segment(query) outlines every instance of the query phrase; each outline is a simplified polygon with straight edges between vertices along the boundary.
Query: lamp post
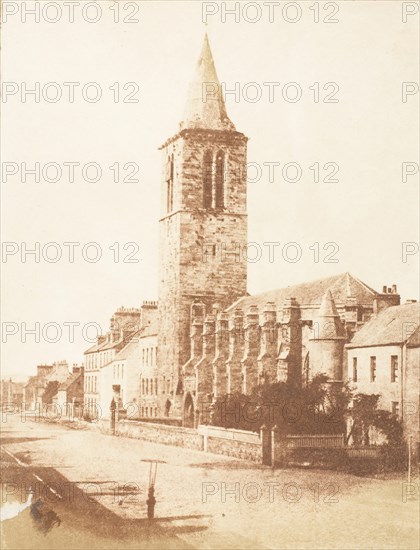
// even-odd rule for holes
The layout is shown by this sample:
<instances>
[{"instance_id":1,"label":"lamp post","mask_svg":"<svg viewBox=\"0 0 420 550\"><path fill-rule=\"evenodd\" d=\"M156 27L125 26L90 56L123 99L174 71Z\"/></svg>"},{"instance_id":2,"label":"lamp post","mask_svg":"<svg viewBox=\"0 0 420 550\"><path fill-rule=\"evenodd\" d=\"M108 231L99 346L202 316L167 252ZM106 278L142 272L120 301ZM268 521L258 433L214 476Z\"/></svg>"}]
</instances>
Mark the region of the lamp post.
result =
<instances>
[{"instance_id":1,"label":"lamp post","mask_svg":"<svg viewBox=\"0 0 420 550\"><path fill-rule=\"evenodd\" d=\"M156 502L155 493L154 495L156 477L157 473L157 467L158 463L166 463L165 461L154 459L142 459L142 461L150 463L149 475L148 488L148 498L146 502L147 506L147 515L149 520L154 518L154 511Z\"/></svg>"},{"instance_id":2,"label":"lamp post","mask_svg":"<svg viewBox=\"0 0 420 550\"><path fill-rule=\"evenodd\" d=\"M411 461L412 443L412 436L410 435L408 439L408 483L411 483Z\"/></svg>"},{"instance_id":3,"label":"lamp post","mask_svg":"<svg viewBox=\"0 0 420 550\"><path fill-rule=\"evenodd\" d=\"M113 435L115 435L116 425L116 403L114 398L113 398L110 405L111 426L111 430Z\"/></svg>"}]
</instances>

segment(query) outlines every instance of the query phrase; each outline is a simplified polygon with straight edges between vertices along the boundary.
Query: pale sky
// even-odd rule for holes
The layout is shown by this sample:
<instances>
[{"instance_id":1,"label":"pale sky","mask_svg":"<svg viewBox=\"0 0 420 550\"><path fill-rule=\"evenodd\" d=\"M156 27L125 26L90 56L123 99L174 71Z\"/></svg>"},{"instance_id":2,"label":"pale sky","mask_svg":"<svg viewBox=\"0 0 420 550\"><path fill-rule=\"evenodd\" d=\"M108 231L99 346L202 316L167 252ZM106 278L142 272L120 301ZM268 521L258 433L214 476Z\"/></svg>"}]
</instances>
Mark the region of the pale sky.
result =
<instances>
[{"instance_id":1,"label":"pale sky","mask_svg":"<svg viewBox=\"0 0 420 550\"><path fill-rule=\"evenodd\" d=\"M2 309L3 335L2 376L20 378L34 373L36 365L66 358L70 363L83 361L83 351L92 344L82 336L82 326L95 322L106 332L112 312L119 306L138 307L143 300L157 299L158 261L158 230L161 160L158 147L177 131L204 34L200 2L139 2L138 23L113 22L112 2L102 1L102 18L96 23L84 22L78 9L72 24L65 13L57 23L21 21L21 13L10 16L2 30L2 82L17 82L18 92L2 102L2 161L28 164L58 162L64 171L60 182L34 182L33 176L21 183L20 173L3 179L2 241L18 243L19 251L2 264L3 278ZM208 18L207 28L219 78L229 90L239 85L239 101L230 93L226 99L228 114L238 130L249 136L248 161L262 166L261 180L248 184L249 242L258 243L264 253L259 262L249 263L248 289L251 294L348 271L377 290L396 283L403 299L418 298L419 254L402 261L402 242L419 243L418 175L402 180L402 162L419 163L418 94L402 102L402 82L418 82L418 17L402 22L400 2L337 2L339 23L314 23L313 2L301 2L302 18L290 24L276 11L274 22L269 22L267 9L256 24L228 17L223 23L220 12ZM31 249L37 243L59 243L64 256L56 263L19 258L23 243ZM24 82L29 88L55 81L64 94L57 103L35 102L30 95L23 104L20 93ZM74 183L69 182L63 162L99 163L103 176L97 183L84 182L77 167ZM128 162L139 164L138 183L115 183L109 166L120 163L120 170ZM314 162L322 167L330 161L339 165L338 182L314 182ZM113 243L119 243L122 259L130 250L122 250L125 243L137 242L139 263L114 262ZM139 103L113 102L117 82L123 97L134 88L123 89L125 82L137 82ZM297 162L303 171L301 181L293 183L282 180L281 171L285 163ZM103 256L96 264L85 261L80 250L88 242L98 242ZM290 241L300 244L302 259L294 264L284 260L280 249ZM103 93L96 104L83 100L80 89L88 82L96 82ZM297 82L303 94L299 102L289 103L281 96L285 83ZM48 323L57 323L63 332L57 343L46 342L41 329ZM325 83L336 82L338 103L323 103ZM324 244L338 243L337 263L324 263ZM22 342L22 329L34 327L40 323L40 342L28 333L26 343ZM65 82L79 82L74 103L69 103ZM281 242L272 264L263 242ZM73 263L69 263L65 242L78 242ZM265 163L280 163L272 183ZM4 336L4 323L14 323L18 333ZM130 12L133 2L120 2L121 18ZM271 102L265 82L279 82ZM321 102L314 102L313 83L319 83ZM65 323L77 322L72 343ZM320 244L320 262L314 262L313 243ZM252 103L253 89L262 91L260 100ZM53 339L56 333L51 329L46 338Z\"/></svg>"}]
</instances>

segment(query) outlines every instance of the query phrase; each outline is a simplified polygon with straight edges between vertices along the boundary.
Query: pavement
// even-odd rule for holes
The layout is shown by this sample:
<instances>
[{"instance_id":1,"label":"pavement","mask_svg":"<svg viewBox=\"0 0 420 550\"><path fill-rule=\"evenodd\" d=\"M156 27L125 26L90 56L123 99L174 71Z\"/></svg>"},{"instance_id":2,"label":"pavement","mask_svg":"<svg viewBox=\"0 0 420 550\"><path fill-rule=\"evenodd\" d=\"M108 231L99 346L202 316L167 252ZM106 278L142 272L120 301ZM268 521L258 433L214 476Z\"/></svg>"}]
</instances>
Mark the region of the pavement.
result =
<instances>
[{"instance_id":1,"label":"pavement","mask_svg":"<svg viewBox=\"0 0 420 550\"><path fill-rule=\"evenodd\" d=\"M104 434L80 424L69 426L31 420L22 421L20 415L8 415L1 424L2 434L0 452L2 482L1 504L5 514L17 514L1 522L1 548L8 549L163 549L170 548L225 549L419 549L419 477L407 484L406 477L395 475L379 478L364 478L338 472L300 469L274 470L268 467L219 455ZM159 460L155 484L155 519L147 520L147 511L150 459Z\"/></svg>"}]
</instances>

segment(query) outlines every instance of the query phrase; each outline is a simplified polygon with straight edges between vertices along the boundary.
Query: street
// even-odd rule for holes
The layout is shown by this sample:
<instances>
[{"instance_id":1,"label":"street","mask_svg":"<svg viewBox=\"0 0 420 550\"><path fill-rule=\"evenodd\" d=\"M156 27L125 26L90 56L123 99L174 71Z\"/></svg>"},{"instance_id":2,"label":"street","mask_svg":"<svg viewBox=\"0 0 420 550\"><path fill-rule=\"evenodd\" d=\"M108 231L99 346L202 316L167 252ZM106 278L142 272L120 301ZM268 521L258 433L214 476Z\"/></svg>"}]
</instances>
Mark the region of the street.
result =
<instances>
[{"instance_id":1,"label":"street","mask_svg":"<svg viewBox=\"0 0 420 550\"><path fill-rule=\"evenodd\" d=\"M47 549L192 548L208 549L225 548L290 548L308 549L331 548L419 548L419 508L418 477L407 485L403 476L395 475L380 479L364 478L328 471L295 469L277 470L224 456L102 434L93 427L72 428L53 423L37 422L28 418L22 423L20 415L9 415L2 424L1 458L2 478L2 507L23 505L32 497L32 503L39 501L39 516L28 506L14 517L2 521L2 548L12 549L43 548ZM156 459L166 462L158 465L155 495L157 500L154 520L147 520L147 498L150 466L146 459Z\"/></svg>"}]
</instances>

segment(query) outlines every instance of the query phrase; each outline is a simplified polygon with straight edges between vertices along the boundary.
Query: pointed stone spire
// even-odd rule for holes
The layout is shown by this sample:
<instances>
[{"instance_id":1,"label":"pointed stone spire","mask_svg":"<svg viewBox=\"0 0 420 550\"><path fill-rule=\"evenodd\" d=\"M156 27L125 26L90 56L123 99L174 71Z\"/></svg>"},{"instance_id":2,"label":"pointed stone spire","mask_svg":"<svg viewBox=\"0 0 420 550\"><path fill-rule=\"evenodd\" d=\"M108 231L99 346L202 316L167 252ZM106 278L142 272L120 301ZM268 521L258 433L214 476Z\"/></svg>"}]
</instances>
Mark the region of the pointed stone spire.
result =
<instances>
[{"instance_id":1,"label":"pointed stone spire","mask_svg":"<svg viewBox=\"0 0 420 550\"><path fill-rule=\"evenodd\" d=\"M226 130L235 131L235 127L228 117L222 93L221 86L216 71L207 34L206 32L201 53L197 63L194 78L190 86L183 120L180 124L180 129L193 129L198 128L216 130Z\"/></svg>"}]
</instances>

